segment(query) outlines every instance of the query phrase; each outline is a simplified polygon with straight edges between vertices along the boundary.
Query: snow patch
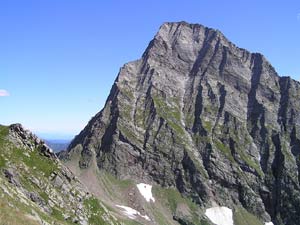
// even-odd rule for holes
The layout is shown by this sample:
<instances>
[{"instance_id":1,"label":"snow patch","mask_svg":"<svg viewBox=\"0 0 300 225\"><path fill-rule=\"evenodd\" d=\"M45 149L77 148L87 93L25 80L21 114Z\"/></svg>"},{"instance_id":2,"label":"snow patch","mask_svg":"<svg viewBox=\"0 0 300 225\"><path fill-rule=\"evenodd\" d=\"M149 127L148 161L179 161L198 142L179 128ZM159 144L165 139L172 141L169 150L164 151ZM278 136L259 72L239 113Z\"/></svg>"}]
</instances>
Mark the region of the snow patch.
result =
<instances>
[{"instance_id":1,"label":"snow patch","mask_svg":"<svg viewBox=\"0 0 300 225\"><path fill-rule=\"evenodd\" d=\"M147 202L150 202L151 199L154 203L155 201L155 200L152 194L152 185L150 185L143 183L139 183L141 184L137 184L137 187L142 196L144 197Z\"/></svg>"},{"instance_id":2,"label":"snow patch","mask_svg":"<svg viewBox=\"0 0 300 225\"><path fill-rule=\"evenodd\" d=\"M123 214L127 216L128 218L132 219L136 219L137 216L139 216L143 218L148 221L151 221L149 217L147 215L143 215L138 211L132 208L125 206L119 205L115 205L118 207L122 209L123 209Z\"/></svg>"},{"instance_id":3,"label":"snow patch","mask_svg":"<svg viewBox=\"0 0 300 225\"><path fill-rule=\"evenodd\" d=\"M205 214L211 221L212 222L217 225L234 225L233 219L232 215L233 216L232 210L226 207L211 207L213 208L206 209Z\"/></svg>"},{"instance_id":4,"label":"snow patch","mask_svg":"<svg viewBox=\"0 0 300 225\"><path fill-rule=\"evenodd\" d=\"M265 225L275 225L271 222L265 222Z\"/></svg>"}]
</instances>

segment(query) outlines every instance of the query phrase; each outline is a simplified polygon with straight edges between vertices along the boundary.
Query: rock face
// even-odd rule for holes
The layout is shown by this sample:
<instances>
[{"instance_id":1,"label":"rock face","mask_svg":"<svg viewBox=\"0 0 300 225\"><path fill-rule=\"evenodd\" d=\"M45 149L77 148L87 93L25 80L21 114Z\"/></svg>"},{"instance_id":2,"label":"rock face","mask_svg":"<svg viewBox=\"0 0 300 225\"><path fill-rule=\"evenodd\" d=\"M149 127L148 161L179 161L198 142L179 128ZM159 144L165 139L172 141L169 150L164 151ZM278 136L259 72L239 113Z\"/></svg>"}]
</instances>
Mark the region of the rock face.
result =
<instances>
[{"instance_id":1,"label":"rock face","mask_svg":"<svg viewBox=\"0 0 300 225\"><path fill-rule=\"evenodd\" d=\"M225 38L219 31L196 24L179 23L164 23L140 59L123 65L102 111L95 115L84 129L72 142L67 152L60 155L61 159L77 161L80 169L90 169L94 160L99 170L104 170L122 179L132 179L160 185L164 187L176 187L182 194L191 198L201 207L217 204L233 208L237 206L242 207L267 222L272 220L275 225L283 224L292 225L300 224L300 175L300 84L288 77L280 77L263 55L239 48Z\"/></svg>"}]
</instances>

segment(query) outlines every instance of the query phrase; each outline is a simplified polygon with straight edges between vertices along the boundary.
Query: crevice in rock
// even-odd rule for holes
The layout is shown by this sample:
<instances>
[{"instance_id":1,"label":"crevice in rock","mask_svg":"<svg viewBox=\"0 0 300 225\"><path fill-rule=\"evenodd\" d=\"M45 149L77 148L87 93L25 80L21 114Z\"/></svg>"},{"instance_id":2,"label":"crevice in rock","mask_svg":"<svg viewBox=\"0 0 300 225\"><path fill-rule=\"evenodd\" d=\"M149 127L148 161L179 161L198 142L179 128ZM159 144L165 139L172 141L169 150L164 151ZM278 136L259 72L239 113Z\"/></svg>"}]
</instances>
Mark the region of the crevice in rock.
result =
<instances>
[{"instance_id":1,"label":"crevice in rock","mask_svg":"<svg viewBox=\"0 0 300 225\"><path fill-rule=\"evenodd\" d=\"M110 113L111 118L110 122L106 128L104 133L102 137L101 138L101 145L99 150L97 153L97 164L99 168L103 168L102 161L103 163L106 159L106 154L112 154L111 149L112 151L111 147L113 143L114 139L113 141L114 134L116 134L117 127L118 125L117 124L119 116L118 100L116 98L113 102L112 100L111 111L111 115ZM88 147L90 146L85 146Z\"/></svg>"},{"instance_id":2,"label":"crevice in rock","mask_svg":"<svg viewBox=\"0 0 300 225\"><path fill-rule=\"evenodd\" d=\"M278 122L281 126L282 131L286 132L287 130L287 126L286 128L287 122L287 113L289 101L289 94L290 82L290 78L288 77L282 77L279 79L280 91L280 101L278 113Z\"/></svg>"},{"instance_id":3,"label":"crevice in rock","mask_svg":"<svg viewBox=\"0 0 300 225\"><path fill-rule=\"evenodd\" d=\"M272 164L272 172L274 179L274 181L272 191L272 207L268 209L265 209L268 211L272 218L276 218L279 213L280 216L281 206L281 197L282 183L284 166L284 162L285 158L284 155L281 150L282 146L281 145L280 136L278 133L272 135L272 141L275 147L275 156L274 160Z\"/></svg>"},{"instance_id":4,"label":"crevice in rock","mask_svg":"<svg viewBox=\"0 0 300 225\"><path fill-rule=\"evenodd\" d=\"M212 105L216 103L217 95L216 97L216 93L215 95L211 86L208 82L206 82L206 86L208 90L207 96L208 95Z\"/></svg>"},{"instance_id":5,"label":"crevice in rock","mask_svg":"<svg viewBox=\"0 0 300 225\"><path fill-rule=\"evenodd\" d=\"M191 185L193 190L196 192L196 195L193 195L192 198L194 202L201 206L207 200L208 196L208 194L205 186L201 181L201 176L195 165L193 160L190 157L187 151L185 149L184 152L184 156L182 160L182 165L185 172L185 177Z\"/></svg>"},{"instance_id":6,"label":"crevice in rock","mask_svg":"<svg viewBox=\"0 0 300 225\"><path fill-rule=\"evenodd\" d=\"M184 193L185 191L185 183L183 177L182 172L181 170L177 168L177 169L174 170L174 174L175 178L176 187L180 193Z\"/></svg>"},{"instance_id":7,"label":"crevice in rock","mask_svg":"<svg viewBox=\"0 0 300 225\"><path fill-rule=\"evenodd\" d=\"M264 111L263 105L259 103L256 97L257 90L259 85L260 79L262 72L262 62L263 64L262 56L259 54L253 54L251 59L252 65L253 63L251 82L251 87L250 91L248 95L248 103L247 107L248 111L247 116L248 125L248 129L250 132L251 136L255 138L256 134L256 133L259 129L258 124L257 124Z\"/></svg>"},{"instance_id":8,"label":"crevice in rock","mask_svg":"<svg viewBox=\"0 0 300 225\"><path fill-rule=\"evenodd\" d=\"M298 138L297 137L297 130L295 124L292 129L292 131L290 135L290 145L291 151L296 161L298 173L298 185L300 185L300 139Z\"/></svg>"},{"instance_id":9,"label":"crevice in rock","mask_svg":"<svg viewBox=\"0 0 300 225\"><path fill-rule=\"evenodd\" d=\"M211 177L211 161L212 147L211 143L207 143L205 147L205 151L203 151L202 156L203 161L203 165L205 169L206 170L209 177Z\"/></svg>"},{"instance_id":10,"label":"crevice in rock","mask_svg":"<svg viewBox=\"0 0 300 225\"><path fill-rule=\"evenodd\" d=\"M101 143L100 152L106 153L110 152L110 148L113 141L113 135L116 134L117 125L118 117L119 113L118 110L115 110L115 112L112 116L112 118L110 122L108 127L107 127L103 136L102 135Z\"/></svg>"},{"instance_id":11,"label":"crevice in rock","mask_svg":"<svg viewBox=\"0 0 300 225\"><path fill-rule=\"evenodd\" d=\"M158 139L157 138L157 136L161 130L162 127L165 123L165 119L161 117L159 117L159 125L157 130L154 135L154 140Z\"/></svg>"},{"instance_id":12,"label":"crevice in rock","mask_svg":"<svg viewBox=\"0 0 300 225\"><path fill-rule=\"evenodd\" d=\"M148 118L147 116L145 123L146 121L146 130L144 136L144 140L143 147L144 149L148 148L146 146L150 137L150 133L153 126L153 124L155 120L156 114L157 116L156 110L154 104L154 102L151 96L151 94L152 86L149 86L146 93L146 97L145 104L146 102L144 113L144 117L146 117L146 116L145 112L149 112Z\"/></svg>"},{"instance_id":13,"label":"crevice in rock","mask_svg":"<svg viewBox=\"0 0 300 225\"><path fill-rule=\"evenodd\" d=\"M227 53L228 55L227 51L228 51L226 46L223 46L222 51L222 58L221 62L219 66L219 73L220 77L222 77L223 80L224 78L223 74L227 61Z\"/></svg>"},{"instance_id":14,"label":"crevice in rock","mask_svg":"<svg viewBox=\"0 0 300 225\"><path fill-rule=\"evenodd\" d=\"M202 100L203 102L202 95L202 89L203 89L201 84L199 84L198 90L195 103L194 122L193 127L192 129L193 133L198 133L202 136L207 136L207 132L203 127L201 117L203 106Z\"/></svg>"},{"instance_id":15,"label":"crevice in rock","mask_svg":"<svg viewBox=\"0 0 300 225\"><path fill-rule=\"evenodd\" d=\"M220 118L222 115L223 110L224 110L226 95L227 93L225 89L225 86L219 83L218 82L219 90L219 107L217 116L212 130L212 137L214 137L215 130L219 123Z\"/></svg>"},{"instance_id":16,"label":"crevice in rock","mask_svg":"<svg viewBox=\"0 0 300 225\"><path fill-rule=\"evenodd\" d=\"M252 54L251 61L252 69L251 86L250 90L248 94L247 115L247 127L248 131L255 142L260 147L259 151L261 156L260 165L265 173L267 169L267 163L269 152L269 146L267 138L268 134L268 130L265 126L265 109L263 105L259 103L256 97L258 88L260 84L260 79L263 71L263 56L260 54Z\"/></svg>"},{"instance_id":17,"label":"crevice in rock","mask_svg":"<svg viewBox=\"0 0 300 225\"><path fill-rule=\"evenodd\" d=\"M220 41L221 40L218 40L216 45L214 46L215 48L213 55L210 60L210 61L206 67L203 71L203 72L201 71L200 70L202 62L203 64L203 59L204 59L208 52L212 47L211 45L213 41L217 36L217 33L213 33L212 35L208 35L208 34L205 35L205 39L202 47L192 68L190 74L190 76L194 76L198 75L199 72L201 72L202 76L204 74L214 58L218 49L219 49Z\"/></svg>"}]
</instances>

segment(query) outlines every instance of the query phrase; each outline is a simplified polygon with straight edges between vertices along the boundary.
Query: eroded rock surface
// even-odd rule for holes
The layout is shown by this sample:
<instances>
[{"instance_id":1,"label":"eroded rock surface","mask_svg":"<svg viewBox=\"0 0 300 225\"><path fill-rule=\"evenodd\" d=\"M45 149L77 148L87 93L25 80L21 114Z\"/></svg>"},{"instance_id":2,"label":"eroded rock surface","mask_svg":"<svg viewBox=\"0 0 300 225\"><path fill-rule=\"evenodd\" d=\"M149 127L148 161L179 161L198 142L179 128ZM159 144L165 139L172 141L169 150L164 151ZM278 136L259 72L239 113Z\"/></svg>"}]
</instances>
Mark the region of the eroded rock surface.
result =
<instances>
[{"instance_id":1,"label":"eroded rock surface","mask_svg":"<svg viewBox=\"0 0 300 225\"><path fill-rule=\"evenodd\" d=\"M288 225L300 224L300 193L299 182L300 160L300 83L288 77L280 77L264 56L258 53L251 53L234 45L221 32L196 24L179 23L164 23L140 59L126 64L122 67L102 111L95 115L84 129L72 142L67 152L60 155L62 159L76 161L80 169L89 169L95 160L99 170L105 170L122 179L129 178L166 187L176 187L182 194L191 198L201 207L209 206L213 204L230 207L241 206L256 215L263 221L273 221L275 225L283 224Z\"/></svg>"}]
</instances>

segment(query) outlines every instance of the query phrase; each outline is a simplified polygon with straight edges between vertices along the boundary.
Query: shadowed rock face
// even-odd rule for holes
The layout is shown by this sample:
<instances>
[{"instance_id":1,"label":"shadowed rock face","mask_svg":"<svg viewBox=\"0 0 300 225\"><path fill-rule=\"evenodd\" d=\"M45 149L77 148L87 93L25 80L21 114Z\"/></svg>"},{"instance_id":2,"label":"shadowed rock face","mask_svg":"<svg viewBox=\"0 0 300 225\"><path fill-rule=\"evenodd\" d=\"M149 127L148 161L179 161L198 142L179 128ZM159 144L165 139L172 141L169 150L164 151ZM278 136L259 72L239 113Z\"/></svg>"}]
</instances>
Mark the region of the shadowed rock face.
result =
<instances>
[{"instance_id":1,"label":"shadowed rock face","mask_svg":"<svg viewBox=\"0 0 300 225\"><path fill-rule=\"evenodd\" d=\"M94 161L100 170L105 170L122 179L127 178L155 183L165 186L176 186L181 193L190 197L201 206L216 204L230 206L242 206L266 221L272 220L276 225L280 224L291 225L300 224L300 194L299 190L300 152L300 84L288 77L279 77L268 61L260 53L252 53L237 47L229 41L218 31L200 25L181 22L163 24L143 55L141 59L124 65L121 69L102 111L95 115L84 129L72 142L67 153L61 154L61 158L72 160L79 157L78 166L83 169L89 169Z\"/></svg>"}]
</instances>

